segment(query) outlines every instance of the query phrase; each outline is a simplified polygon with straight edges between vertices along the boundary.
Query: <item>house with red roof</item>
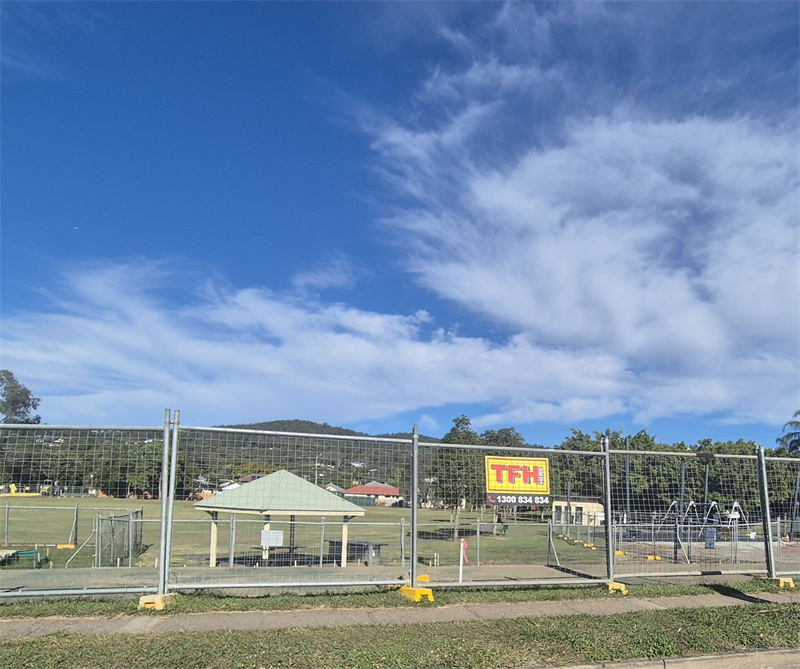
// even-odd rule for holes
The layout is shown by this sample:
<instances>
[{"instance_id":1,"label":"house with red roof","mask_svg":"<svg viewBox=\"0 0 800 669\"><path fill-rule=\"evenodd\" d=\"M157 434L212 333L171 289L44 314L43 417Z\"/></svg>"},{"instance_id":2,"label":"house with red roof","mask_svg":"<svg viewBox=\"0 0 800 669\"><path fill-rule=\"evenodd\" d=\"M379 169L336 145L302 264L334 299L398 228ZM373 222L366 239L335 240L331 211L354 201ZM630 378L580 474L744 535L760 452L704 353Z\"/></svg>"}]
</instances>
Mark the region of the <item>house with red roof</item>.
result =
<instances>
[{"instance_id":1,"label":"house with red roof","mask_svg":"<svg viewBox=\"0 0 800 669\"><path fill-rule=\"evenodd\" d=\"M345 490L343 494L344 499L360 506L398 506L402 505L403 497L400 493L399 489L390 485L376 481L372 481L366 484L353 487Z\"/></svg>"}]
</instances>

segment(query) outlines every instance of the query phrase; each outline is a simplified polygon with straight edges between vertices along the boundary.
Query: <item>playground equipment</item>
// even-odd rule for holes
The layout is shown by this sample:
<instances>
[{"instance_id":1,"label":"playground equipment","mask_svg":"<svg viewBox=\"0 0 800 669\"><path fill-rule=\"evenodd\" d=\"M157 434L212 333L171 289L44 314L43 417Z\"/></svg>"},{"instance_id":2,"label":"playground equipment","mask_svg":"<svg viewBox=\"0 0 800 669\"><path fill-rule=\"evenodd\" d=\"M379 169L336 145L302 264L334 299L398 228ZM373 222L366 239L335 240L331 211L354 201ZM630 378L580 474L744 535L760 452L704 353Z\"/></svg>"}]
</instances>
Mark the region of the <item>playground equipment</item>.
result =
<instances>
[{"instance_id":1,"label":"playground equipment","mask_svg":"<svg viewBox=\"0 0 800 669\"><path fill-rule=\"evenodd\" d=\"M761 559L761 552L743 548L740 543L757 541L757 532L738 500L733 502L728 509L722 507L718 502L704 503L691 500L684 504L681 500L672 500L665 511L651 511L649 518L638 515L619 525L616 534L617 556L637 556L648 561L692 564L706 562L718 564L722 562L733 564Z\"/></svg>"}]
</instances>

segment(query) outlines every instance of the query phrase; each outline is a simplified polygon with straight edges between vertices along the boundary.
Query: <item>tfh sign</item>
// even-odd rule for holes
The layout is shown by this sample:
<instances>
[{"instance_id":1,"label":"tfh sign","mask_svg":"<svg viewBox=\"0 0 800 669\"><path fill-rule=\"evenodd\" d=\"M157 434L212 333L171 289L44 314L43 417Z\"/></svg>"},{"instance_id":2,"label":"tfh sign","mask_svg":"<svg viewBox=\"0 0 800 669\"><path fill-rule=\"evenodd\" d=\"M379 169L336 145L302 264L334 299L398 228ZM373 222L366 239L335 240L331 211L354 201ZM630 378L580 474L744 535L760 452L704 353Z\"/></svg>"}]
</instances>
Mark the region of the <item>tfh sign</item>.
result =
<instances>
[{"instance_id":1,"label":"tfh sign","mask_svg":"<svg viewBox=\"0 0 800 669\"><path fill-rule=\"evenodd\" d=\"M494 463L489 465L494 474L494 483L501 485L505 483L512 485L519 479L523 485L528 486L531 482L536 485L542 485L545 480L545 467L538 465L531 466L526 464L522 465L518 464L504 464Z\"/></svg>"},{"instance_id":2,"label":"tfh sign","mask_svg":"<svg viewBox=\"0 0 800 669\"><path fill-rule=\"evenodd\" d=\"M488 502L493 505L526 506L544 506L550 504L549 471L549 461L545 458L517 458L485 456L486 489Z\"/></svg>"}]
</instances>

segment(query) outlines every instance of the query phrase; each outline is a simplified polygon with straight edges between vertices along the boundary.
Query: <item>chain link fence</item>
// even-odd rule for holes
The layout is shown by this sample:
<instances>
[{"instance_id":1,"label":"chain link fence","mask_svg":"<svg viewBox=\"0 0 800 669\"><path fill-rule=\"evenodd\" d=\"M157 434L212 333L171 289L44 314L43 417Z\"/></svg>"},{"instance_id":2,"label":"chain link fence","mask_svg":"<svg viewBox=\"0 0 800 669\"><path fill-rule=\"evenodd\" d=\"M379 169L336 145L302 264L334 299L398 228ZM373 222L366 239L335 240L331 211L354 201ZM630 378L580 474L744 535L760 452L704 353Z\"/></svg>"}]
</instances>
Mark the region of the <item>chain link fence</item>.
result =
<instances>
[{"instance_id":1,"label":"chain link fence","mask_svg":"<svg viewBox=\"0 0 800 669\"><path fill-rule=\"evenodd\" d=\"M587 443L588 451L418 442L416 435L394 438L179 426L179 412L167 412L164 426L147 428L27 426L0 426L0 596L213 590L369 587L414 582L418 574L427 574L433 586L600 583L627 577L721 573L785 575L800 574L800 458L765 458L763 448L754 454L623 450Z\"/></svg>"}]
</instances>

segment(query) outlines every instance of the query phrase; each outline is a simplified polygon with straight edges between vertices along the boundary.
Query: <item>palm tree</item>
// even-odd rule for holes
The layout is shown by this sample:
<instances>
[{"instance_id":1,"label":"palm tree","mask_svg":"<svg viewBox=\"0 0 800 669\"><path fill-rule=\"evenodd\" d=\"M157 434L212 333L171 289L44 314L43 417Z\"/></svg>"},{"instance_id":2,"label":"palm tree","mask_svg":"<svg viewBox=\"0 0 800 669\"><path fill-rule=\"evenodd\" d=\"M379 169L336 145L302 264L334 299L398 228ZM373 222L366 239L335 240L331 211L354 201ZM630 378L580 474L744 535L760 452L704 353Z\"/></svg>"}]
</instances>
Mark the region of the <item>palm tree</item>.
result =
<instances>
[{"instance_id":1,"label":"palm tree","mask_svg":"<svg viewBox=\"0 0 800 669\"><path fill-rule=\"evenodd\" d=\"M779 445L785 447L791 452L800 452L800 409L793 414L793 418L782 427L784 431L791 430L776 440Z\"/></svg>"}]
</instances>

